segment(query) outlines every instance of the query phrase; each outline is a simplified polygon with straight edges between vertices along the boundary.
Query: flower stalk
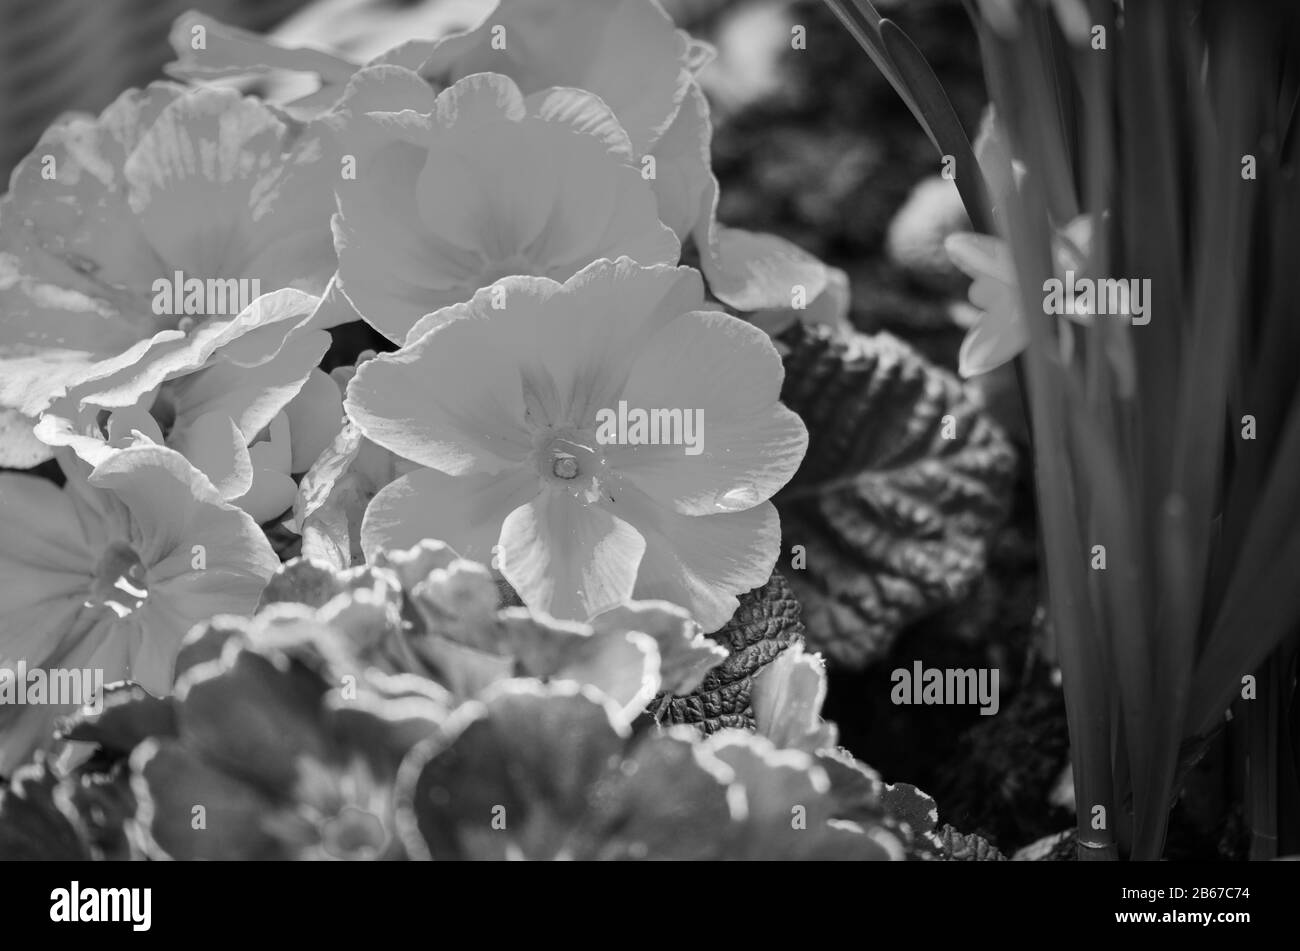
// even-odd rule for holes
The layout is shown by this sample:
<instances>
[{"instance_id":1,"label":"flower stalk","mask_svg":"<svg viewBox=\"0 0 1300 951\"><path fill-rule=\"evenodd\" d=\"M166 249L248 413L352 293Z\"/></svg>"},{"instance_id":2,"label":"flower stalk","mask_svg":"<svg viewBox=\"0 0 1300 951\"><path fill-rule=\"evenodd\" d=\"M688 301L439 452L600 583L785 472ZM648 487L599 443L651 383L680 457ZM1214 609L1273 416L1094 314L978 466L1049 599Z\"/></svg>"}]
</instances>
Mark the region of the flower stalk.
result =
<instances>
[{"instance_id":1,"label":"flower stalk","mask_svg":"<svg viewBox=\"0 0 1300 951\"><path fill-rule=\"evenodd\" d=\"M1295 168L1296 113L1300 97L1300 34L1294 12L1276 3L1069 2L968 4L978 34L991 98L1019 180L992 216L1011 253L1025 344L1020 377L1029 414L1050 616L1064 683L1076 788L1079 858L1162 857L1170 813L1190 764L1202 755L1234 699L1247 706L1237 723L1248 752L1246 811L1252 826L1252 857L1277 853L1280 711L1290 707L1295 684L1277 655L1300 619L1300 592L1283 578L1300 557L1300 510L1293 489L1300 467L1300 389L1293 372L1300 341L1294 318L1300 191ZM1074 279L1099 286L1139 282L1150 289L1139 321L1136 300L1117 319L1101 310L1070 322L1050 316L1047 282L1059 278L1062 228L1082 213L1091 220L1091 244L1071 267ZM885 29L866 0L847 5L827 0L856 33ZM977 203L971 221L989 220ZM982 166L983 177L1011 173Z\"/></svg>"}]
</instances>

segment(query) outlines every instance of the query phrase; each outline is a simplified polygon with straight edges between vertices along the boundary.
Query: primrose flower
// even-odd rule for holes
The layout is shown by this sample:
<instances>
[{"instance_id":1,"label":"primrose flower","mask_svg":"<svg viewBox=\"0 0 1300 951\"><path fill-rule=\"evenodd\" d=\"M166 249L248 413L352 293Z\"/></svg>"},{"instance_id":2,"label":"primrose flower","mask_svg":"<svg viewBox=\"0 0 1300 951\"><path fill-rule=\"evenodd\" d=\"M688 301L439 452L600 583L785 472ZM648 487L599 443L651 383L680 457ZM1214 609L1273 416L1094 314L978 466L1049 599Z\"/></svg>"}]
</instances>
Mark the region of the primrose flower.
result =
<instances>
[{"instance_id":1,"label":"primrose flower","mask_svg":"<svg viewBox=\"0 0 1300 951\"><path fill-rule=\"evenodd\" d=\"M576 89L554 89L526 99L512 80L499 74L475 74L437 95L415 72L391 66L362 69L350 84L342 105L340 140L357 161L356 179L339 182L339 213L334 220L342 289L368 322L399 343L423 313L468 299L480 288L511 274L534 274L564 280L594 259L627 255L647 264L676 263L681 247L671 231L659 221L654 194L632 163L633 150L613 115L596 96Z\"/></svg>"},{"instance_id":2,"label":"primrose flower","mask_svg":"<svg viewBox=\"0 0 1300 951\"><path fill-rule=\"evenodd\" d=\"M102 671L105 684L129 678L157 695L170 691L173 664L184 637L196 622L216 614L250 612L279 563L263 533L248 515L223 501L206 478L172 450L154 445L121 449L94 470L65 452L59 457L68 481L63 488L30 475L0 474L0 537L22 542L0 548L0 668L55 671L82 670ZM50 704L0 704L0 773L8 774L48 737L54 720L75 708Z\"/></svg>"},{"instance_id":3,"label":"primrose flower","mask_svg":"<svg viewBox=\"0 0 1300 951\"><path fill-rule=\"evenodd\" d=\"M247 315L263 294L287 287L320 294L336 266L328 225L336 163L323 161L329 139L324 129L297 123L262 103L227 89L188 90L168 82L124 93L97 118L77 115L54 124L14 173L11 190L0 203L0 406L31 420L66 388L93 380L99 384L83 395L104 408L129 408L180 367L195 367L199 353L239 328L245 356L275 353L292 324L258 332Z\"/></svg>"},{"instance_id":4,"label":"primrose flower","mask_svg":"<svg viewBox=\"0 0 1300 951\"><path fill-rule=\"evenodd\" d=\"M365 438L355 424L348 420L301 480L294 502L292 528L301 535L303 556L341 569L364 563L360 532L362 519L370 501L380 490L400 476L420 467Z\"/></svg>"},{"instance_id":5,"label":"primrose flower","mask_svg":"<svg viewBox=\"0 0 1300 951\"><path fill-rule=\"evenodd\" d=\"M717 221L718 185L709 165L712 130L708 103L696 77L714 56L713 48L676 28L657 0L502 0L484 4L474 27L434 40L409 40L367 61L370 67L402 67L415 71L437 90L484 71L507 75L527 98L558 86L586 90L601 98L626 133L633 163L651 186L658 203L658 216L682 242L694 240L711 294L774 334L795 320L847 327L848 287L846 275L778 236L727 227ZM351 74L362 67L311 48L288 48L192 13L179 19L171 40L180 60L168 67L172 75L201 79L272 70L316 74L320 88L286 107L316 116L338 107ZM392 90L367 101L367 109L394 112L404 107L425 110L404 100L405 87L399 95ZM339 48L373 43L353 30L332 37ZM201 24L209 38L205 50L192 49L191 31ZM460 10L430 17L434 29L464 14ZM407 248L393 256L410 256Z\"/></svg>"},{"instance_id":6,"label":"primrose flower","mask_svg":"<svg viewBox=\"0 0 1300 951\"><path fill-rule=\"evenodd\" d=\"M348 387L344 408L368 439L427 468L404 475L376 494L365 515L360 536L368 558L380 548L406 548L425 538L441 539L466 558L494 563L529 607L561 618L584 620L631 598L674 602L688 609L706 632L720 628L736 610L738 595L767 582L779 551L779 519L769 498L792 477L807 447L807 433L801 420L778 402L784 369L769 336L748 322L704 308L702 280L695 270L661 265L643 268L627 258L596 261L562 284L546 278L515 276L478 292L472 300L423 317L404 348L363 363ZM650 442L634 411L682 420L678 436ZM694 446L683 437L687 418L696 420Z\"/></svg>"},{"instance_id":7,"label":"primrose flower","mask_svg":"<svg viewBox=\"0 0 1300 951\"><path fill-rule=\"evenodd\" d=\"M445 691L420 678L385 677L354 667L345 651L326 650L340 634L296 605L267 611L252 619L220 618L194 629L179 657L169 728L143 739L131 752L132 782L146 851L151 857L184 860L368 860L401 855L393 834L392 784L403 755L445 717ZM204 802L211 827L196 830L192 821L193 804Z\"/></svg>"},{"instance_id":8,"label":"primrose flower","mask_svg":"<svg viewBox=\"0 0 1300 951\"><path fill-rule=\"evenodd\" d=\"M176 449L209 478L223 498L239 506L260 522L266 522L290 508L298 488L289 474L306 472L341 427L342 411L338 386L316 366L330 344L324 330L294 326L286 333L274 329L282 321L292 324L312 314L316 298L287 289L259 299L257 315L193 335L190 359L169 364L161 381L129 407L104 406L98 398L111 378L73 386L66 395L56 398L38 422L34 433L50 446L70 446L84 460L96 466L118 449L144 440ZM258 341L264 332L285 335L278 349L264 354L249 352L246 334Z\"/></svg>"},{"instance_id":9,"label":"primrose flower","mask_svg":"<svg viewBox=\"0 0 1300 951\"><path fill-rule=\"evenodd\" d=\"M678 30L657 0L500 0L473 29L431 42L419 73L440 83L451 83L480 71L506 73L528 94L554 86L568 86L592 91L607 104L627 131L636 155L645 155L670 126L693 80L693 72L712 58L712 49Z\"/></svg>"},{"instance_id":10,"label":"primrose flower","mask_svg":"<svg viewBox=\"0 0 1300 951\"><path fill-rule=\"evenodd\" d=\"M557 84L590 90L606 102L628 134L636 162L650 174L661 218L682 241L692 237L700 252L700 265L713 295L738 311L766 312L758 322L773 333L797 319L842 327L849 302L846 275L776 235L730 228L717 221L718 185L710 163L712 129L709 106L695 75L715 57L713 48L678 29L656 0L500 0L472 30L433 41L418 72L429 80L444 84L479 71L505 72L527 95ZM420 46L409 43L392 53L409 59Z\"/></svg>"}]
</instances>

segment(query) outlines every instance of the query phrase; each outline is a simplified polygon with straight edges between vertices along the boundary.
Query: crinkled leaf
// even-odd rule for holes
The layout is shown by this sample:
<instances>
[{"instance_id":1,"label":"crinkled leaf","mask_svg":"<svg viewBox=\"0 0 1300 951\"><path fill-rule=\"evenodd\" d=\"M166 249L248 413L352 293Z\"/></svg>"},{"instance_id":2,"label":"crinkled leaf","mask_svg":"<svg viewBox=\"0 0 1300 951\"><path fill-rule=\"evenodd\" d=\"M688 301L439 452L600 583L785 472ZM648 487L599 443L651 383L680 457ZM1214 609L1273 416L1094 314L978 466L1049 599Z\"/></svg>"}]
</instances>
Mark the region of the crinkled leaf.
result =
<instances>
[{"instance_id":1,"label":"crinkled leaf","mask_svg":"<svg viewBox=\"0 0 1300 951\"><path fill-rule=\"evenodd\" d=\"M1017 458L1005 435L967 396L958 381L888 334L836 336L820 328L795 327L782 339L789 344L782 401L801 415L809 430L810 446L800 471L776 501L782 514L784 568L803 607L812 645L845 666L861 667L882 654L905 624L962 599L984 572L989 538L1005 517Z\"/></svg>"},{"instance_id":2,"label":"crinkled leaf","mask_svg":"<svg viewBox=\"0 0 1300 951\"><path fill-rule=\"evenodd\" d=\"M693 724L710 733L726 727L753 728L754 722L750 701L753 676L791 644L802 640L804 627L800 619L800 606L784 577L775 572L767 584L740 597L739 607L727 624L709 636L729 651L728 658L707 673L697 689L682 697L661 695L652 706L659 722Z\"/></svg>"},{"instance_id":3,"label":"crinkled leaf","mask_svg":"<svg viewBox=\"0 0 1300 951\"><path fill-rule=\"evenodd\" d=\"M881 790L881 800L887 812L898 821L906 822L914 834L919 836L934 831L938 824L938 807L933 799L913 785L905 783L884 784Z\"/></svg>"},{"instance_id":4,"label":"crinkled leaf","mask_svg":"<svg viewBox=\"0 0 1300 951\"><path fill-rule=\"evenodd\" d=\"M1007 861L1006 857L996 847L980 836L972 833L965 835L946 823L938 832L932 835L936 859L951 861Z\"/></svg>"}]
</instances>

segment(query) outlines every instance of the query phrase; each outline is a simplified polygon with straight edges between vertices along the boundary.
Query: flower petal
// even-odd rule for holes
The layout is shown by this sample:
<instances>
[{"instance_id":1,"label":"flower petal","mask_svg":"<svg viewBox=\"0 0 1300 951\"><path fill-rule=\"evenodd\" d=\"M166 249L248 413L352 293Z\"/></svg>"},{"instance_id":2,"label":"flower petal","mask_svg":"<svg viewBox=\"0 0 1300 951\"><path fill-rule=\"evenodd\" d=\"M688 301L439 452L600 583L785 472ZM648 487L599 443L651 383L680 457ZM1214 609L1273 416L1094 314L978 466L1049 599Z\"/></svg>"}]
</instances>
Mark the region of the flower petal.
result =
<instances>
[{"instance_id":1,"label":"flower petal","mask_svg":"<svg viewBox=\"0 0 1300 951\"><path fill-rule=\"evenodd\" d=\"M694 310L669 321L640 352L621 395L633 406L688 405L700 407L721 419L742 418L779 401L784 372L779 354L766 334L744 321L717 311Z\"/></svg>"},{"instance_id":2,"label":"flower petal","mask_svg":"<svg viewBox=\"0 0 1300 951\"><path fill-rule=\"evenodd\" d=\"M0 468L27 469L34 467L52 458L53 453L52 448L37 438L33 432L36 421L13 409L0 408Z\"/></svg>"},{"instance_id":3,"label":"flower petal","mask_svg":"<svg viewBox=\"0 0 1300 951\"><path fill-rule=\"evenodd\" d=\"M660 218L683 242L692 231L702 215L710 208L709 189L717 187L711 172L711 139L712 131L708 103L697 83L692 83L673 123L654 146L655 176L651 183L657 199Z\"/></svg>"},{"instance_id":4,"label":"flower petal","mask_svg":"<svg viewBox=\"0 0 1300 951\"><path fill-rule=\"evenodd\" d=\"M642 348L661 327L703 303L703 288L699 273L690 268L659 265L644 268L628 258L594 261L562 285L544 279L517 277L505 278L492 288L480 291L468 305L425 316L412 330L410 341L465 314L480 318L493 328L496 352L513 361L528 393L537 397L528 407L543 425L594 427L598 409L614 405Z\"/></svg>"},{"instance_id":5,"label":"flower petal","mask_svg":"<svg viewBox=\"0 0 1300 951\"><path fill-rule=\"evenodd\" d=\"M176 742L150 738L136 748L131 757L134 794L140 805L138 818L153 851L161 851L162 856L186 860L229 860L278 857L275 839L262 825L275 808L274 800L251 784L245 783ZM203 802L206 819L223 832L212 835L205 824L200 830L193 827L193 804Z\"/></svg>"},{"instance_id":6,"label":"flower petal","mask_svg":"<svg viewBox=\"0 0 1300 951\"><path fill-rule=\"evenodd\" d=\"M0 619L11 618L26 606L71 595L87 587L95 568L86 528L66 494L50 481L33 476L0 472L0 537L22 541L0 547ZM0 654L8 654L8 637L0 639ZM9 633L7 621L0 621L0 629Z\"/></svg>"},{"instance_id":7,"label":"flower petal","mask_svg":"<svg viewBox=\"0 0 1300 951\"><path fill-rule=\"evenodd\" d=\"M448 321L396 353L385 353L363 363L347 387L345 412L372 441L412 461L455 475L476 472L499 472L518 463L531 448L531 440L524 426L525 412L519 367L503 335L500 324L466 307L449 308Z\"/></svg>"},{"instance_id":8,"label":"flower petal","mask_svg":"<svg viewBox=\"0 0 1300 951\"><path fill-rule=\"evenodd\" d=\"M500 570L528 606L557 618L584 620L630 599L637 576L637 570L647 543L633 527L597 505L586 505L560 489L548 488L530 502L512 511L501 528Z\"/></svg>"},{"instance_id":9,"label":"flower petal","mask_svg":"<svg viewBox=\"0 0 1300 951\"><path fill-rule=\"evenodd\" d=\"M178 643L194 622L218 613L245 613L255 608L263 587L280 563L257 522L222 498L208 479L175 451L157 446L140 446L121 450L97 467L88 479L92 487L110 490L129 511L134 528L137 551L148 572L151 596L141 612L148 612L170 603L188 624L164 631Z\"/></svg>"},{"instance_id":10,"label":"flower petal","mask_svg":"<svg viewBox=\"0 0 1300 951\"><path fill-rule=\"evenodd\" d=\"M752 325L723 313L698 311L677 317L643 347L621 396L631 410L681 409L684 425L691 417L702 423L694 445L609 445L604 449L609 463L653 498L685 515L707 515L747 509L771 497L793 476L807 448L807 432L800 418L777 402L784 374L781 359L767 334Z\"/></svg>"},{"instance_id":11,"label":"flower petal","mask_svg":"<svg viewBox=\"0 0 1300 951\"><path fill-rule=\"evenodd\" d=\"M1003 239L976 233L961 232L947 236L943 244L951 262L971 279L982 277L992 277L1000 283L1014 286L1016 282L1014 266L1009 248Z\"/></svg>"},{"instance_id":12,"label":"flower petal","mask_svg":"<svg viewBox=\"0 0 1300 951\"><path fill-rule=\"evenodd\" d=\"M191 10L176 18L168 39L179 60L166 65L166 72L179 78L200 81L258 73L276 69L317 74L326 87L340 89L355 69L352 63L318 49L281 46L256 33L226 25L213 18ZM204 46L196 50L194 43L197 28L202 28Z\"/></svg>"},{"instance_id":13,"label":"flower petal","mask_svg":"<svg viewBox=\"0 0 1300 951\"><path fill-rule=\"evenodd\" d=\"M230 418L249 441L268 425L299 393L329 346L330 338L324 331L305 331L291 335L275 358L259 366L243 367L220 359L221 351L216 352L216 359L205 369L177 380L172 388L176 414L173 431L185 429L201 416L217 412Z\"/></svg>"},{"instance_id":14,"label":"flower petal","mask_svg":"<svg viewBox=\"0 0 1300 951\"><path fill-rule=\"evenodd\" d=\"M122 300L109 298L110 291L80 274L66 262L31 244L31 237L0 228L0 406L14 408L28 416L37 416L55 396L104 359L127 350L157 329L144 320L128 318L116 305Z\"/></svg>"},{"instance_id":15,"label":"flower petal","mask_svg":"<svg viewBox=\"0 0 1300 951\"><path fill-rule=\"evenodd\" d=\"M173 83L152 83L146 88L125 91L97 117L74 115L55 122L45 133L34 150L15 169L9 193L2 200L6 232L20 224L42 246L80 272L82 279L91 278L107 286L124 287L137 294L145 294L162 263L128 204L128 189L123 170L127 158L159 115L171 103L185 94L185 88Z\"/></svg>"},{"instance_id":16,"label":"flower petal","mask_svg":"<svg viewBox=\"0 0 1300 951\"><path fill-rule=\"evenodd\" d=\"M719 629L731 618L738 605L738 596L764 584L771 575L780 551L780 523L775 507L767 501L745 511L705 516L684 516L668 510L636 490L625 488L609 506L610 511L633 525L645 539L645 550L633 595L638 600L662 599L686 608L706 634Z\"/></svg>"},{"instance_id":17,"label":"flower petal","mask_svg":"<svg viewBox=\"0 0 1300 951\"><path fill-rule=\"evenodd\" d=\"M314 366L302 388L287 405L284 410L289 422L292 449L291 472L296 473L306 472L331 443L342 427L343 416L342 397L339 388L330 376Z\"/></svg>"},{"instance_id":18,"label":"flower petal","mask_svg":"<svg viewBox=\"0 0 1300 951\"><path fill-rule=\"evenodd\" d=\"M122 171L129 185L129 201L149 242L167 264L193 276L258 278L268 282L268 291L331 268L332 256L324 229L332 210L329 203L336 170L324 161L324 142L312 135L301 136L265 104L231 89L205 87L189 91L166 106L129 156ZM254 262L274 261L287 244L294 249L276 263L292 271L263 273ZM299 232L317 230L320 242L315 246Z\"/></svg>"},{"instance_id":19,"label":"flower petal","mask_svg":"<svg viewBox=\"0 0 1300 951\"><path fill-rule=\"evenodd\" d=\"M495 475L480 474L452 476L430 469L421 469L398 478L377 493L366 510L361 529L362 547L369 561L380 549L406 549L426 539L443 541L463 557L486 563L491 562L506 516L538 494L539 486L535 474L519 469L509 469Z\"/></svg>"},{"instance_id":20,"label":"flower petal","mask_svg":"<svg viewBox=\"0 0 1300 951\"><path fill-rule=\"evenodd\" d=\"M807 451L808 435L801 418L779 403L741 419L714 420L705 409L697 415L704 421L697 435L698 455L687 455L687 447L679 445L611 445L605 448L605 458L619 473L660 503L684 515L701 516L746 510L771 497L792 478Z\"/></svg>"},{"instance_id":21,"label":"flower petal","mask_svg":"<svg viewBox=\"0 0 1300 951\"><path fill-rule=\"evenodd\" d=\"M637 0L566 0L537 3L530 0L502 0L473 30L434 42L420 74L446 82L484 71L505 72L528 94L556 84L587 89L606 101L629 133L636 155L646 154L671 123L692 79L689 67L693 53L686 39L658 4ZM507 40L504 50L494 40L503 28Z\"/></svg>"},{"instance_id":22,"label":"flower petal","mask_svg":"<svg viewBox=\"0 0 1300 951\"><path fill-rule=\"evenodd\" d=\"M1028 344L1028 333L1017 309L1001 309L986 312L976 325L968 331L961 345L959 356L959 374L966 378L986 373L1014 359Z\"/></svg>"},{"instance_id":23,"label":"flower petal","mask_svg":"<svg viewBox=\"0 0 1300 951\"><path fill-rule=\"evenodd\" d=\"M232 418L224 412L216 411L202 414L188 423L180 432L174 434L170 445L206 476L224 499L235 499L248 491L253 479L253 468L244 434Z\"/></svg>"},{"instance_id":24,"label":"flower petal","mask_svg":"<svg viewBox=\"0 0 1300 951\"><path fill-rule=\"evenodd\" d=\"M318 299L295 289L284 289L260 296L235 318L206 320L187 334L176 330L163 330L114 357L99 361L68 394L70 398L108 408L133 405L145 394L165 381L203 368L219 349L226 360L241 358L241 345L256 334L257 350L263 355L252 364L265 362L275 357L293 329L308 321L315 310Z\"/></svg>"},{"instance_id":25,"label":"flower petal","mask_svg":"<svg viewBox=\"0 0 1300 951\"><path fill-rule=\"evenodd\" d=\"M606 104L581 89L549 89L525 102L515 84L504 75L485 73L466 77L438 95L433 112L339 114L345 141L360 140L357 176L338 188L340 212L334 223L342 287L359 312L383 333L400 342L420 315L470 298L480 288L512 274L542 275L563 281L593 260L628 255L644 263L676 262L681 250L676 236L659 221L655 194L633 164L629 141ZM365 70L358 74L358 96L368 88Z\"/></svg>"}]
</instances>

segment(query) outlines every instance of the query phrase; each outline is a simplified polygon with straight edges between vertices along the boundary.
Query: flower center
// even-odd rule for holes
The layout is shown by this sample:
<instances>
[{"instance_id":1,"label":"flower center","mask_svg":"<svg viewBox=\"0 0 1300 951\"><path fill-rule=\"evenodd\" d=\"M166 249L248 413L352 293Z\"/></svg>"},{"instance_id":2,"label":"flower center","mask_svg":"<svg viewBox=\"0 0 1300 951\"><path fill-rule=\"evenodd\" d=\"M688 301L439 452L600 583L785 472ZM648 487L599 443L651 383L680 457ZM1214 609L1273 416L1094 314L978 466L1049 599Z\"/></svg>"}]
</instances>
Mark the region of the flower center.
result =
<instances>
[{"instance_id":1,"label":"flower center","mask_svg":"<svg viewBox=\"0 0 1300 951\"><path fill-rule=\"evenodd\" d=\"M136 551L124 542L116 541L109 545L100 559L87 603L88 606L105 606L119 618L125 617L142 607L148 597L148 582L145 568Z\"/></svg>"},{"instance_id":2,"label":"flower center","mask_svg":"<svg viewBox=\"0 0 1300 951\"><path fill-rule=\"evenodd\" d=\"M585 432L563 431L547 433L539 440L536 459L539 474L543 481L566 490L590 503L597 501L604 494L606 470L606 462L593 436Z\"/></svg>"},{"instance_id":3,"label":"flower center","mask_svg":"<svg viewBox=\"0 0 1300 951\"><path fill-rule=\"evenodd\" d=\"M351 805L345 805L336 816L324 823L321 830L324 851L337 858L372 858L381 853L387 842L387 835L382 822L377 816Z\"/></svg>"}]
</instances>

